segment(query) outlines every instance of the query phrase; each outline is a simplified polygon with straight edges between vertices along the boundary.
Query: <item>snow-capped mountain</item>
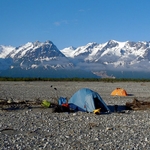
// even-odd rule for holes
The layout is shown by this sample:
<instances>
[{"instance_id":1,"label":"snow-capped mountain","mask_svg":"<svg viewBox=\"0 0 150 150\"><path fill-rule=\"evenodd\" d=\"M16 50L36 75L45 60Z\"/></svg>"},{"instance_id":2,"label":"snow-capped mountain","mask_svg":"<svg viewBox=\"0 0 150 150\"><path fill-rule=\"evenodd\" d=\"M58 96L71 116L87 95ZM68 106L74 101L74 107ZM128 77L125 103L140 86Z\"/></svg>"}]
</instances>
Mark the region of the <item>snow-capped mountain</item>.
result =
<instances>
[{"instance_id":1,"label":"snow-capped mountain","mask_svg":"<svg viewBox=\"0 0 150 150\"><path fill-rule=\"evenodd\" d=\"M19 67L19 66L23 69L28 69L42 67L40 66L47 68L49 67L54 69L61 68L65 68L69 67L69 68L73 66L73 64L69 62L69 61L65 55L59 51L57 47L50 41L47 41L43 43L37 41L33 43L32 42L28 42L28 43L22 46L16 48L11 51L6 57L7 58L12 58L14 63L11 67L13 68L15 67Z\"/></svg>"},{"instance_id":2,"label":"snow-capped mountain","mask_svg":"<svg viewBox=\"0 0 150 150\"><path fill-rule=\"evenodd\" d=\"M34 42L29 42L24 45L14 48L6 54L5 51L4 46L1 46L2 48L0 52L0 56L2 56L0 59L0 65L1 63L0 70L0 76L5 76L26 77L51 77L55 78L56 77L70 77L68 76L75 77L79 77L77 76L86 77L97 77L92 72L80 70L79 68L75 68L74 64L59 50L58 49L51 41L47 41L43 43L38 41ZM9 50L8 48L7 51ZM5 58L4 56L5 53Z\"/></svg>"},{"instance_id":3,"label":"snow-capped mountain","mask_svg":"<svg viewBox=\"0 0 150 150\"><path fill-rule=\"evenodd\" d=\"M80 77L82 73L82 77L93 77L94 74L103 74L102 70L103 71L108 73L110 70L111 72L118 71L123 75L125 71L134 72L140 71L144 72L150 72L150 42L133 42L129 41L121 42L113 40L109 41L101 44L95 43L88 43L87 45L78 47L76 48L72 46L64 49L60 50L50 41L42 42L37 41L35 42L29 42L24 45L18 47L4 46L0 45L0 76L15 76L17 73L17 76L22 76L23 73L25 77L26 76L33 76L32 73L34 76L49 77L56 77L56 73L58 77ZM129 72L129 77L131 75ZM69 75L72 74L72 76Z\"/></svg>"},{"instance_id":4,"label":"snow-capped mountain","mask_svg":"<svg viewBox=\"0 0 150 150\"><path fill-rule=\"evenodd\" d=\"M72 51L72 53L68 53L71 56L67 55L67 57L69 57L74 58L79 60L80 63L82 61L80 61L81 59L84 63L93 64L94 64L94 66L92 64L92 69L95 66L96 70L98 69L98 65L99 66L104 69L115 70L143 70L147 71L148 69L150 72L150 42L132 42L128 41L124 42L120 42L113 40L111 40L107 42L102 44L94 43L89 43L85 46L82 46L77 48ZM62 54L64 51L65 50L61 50ZM66 52L63 54L67 53L68 52Z\"/></svg>"}]
</instances>

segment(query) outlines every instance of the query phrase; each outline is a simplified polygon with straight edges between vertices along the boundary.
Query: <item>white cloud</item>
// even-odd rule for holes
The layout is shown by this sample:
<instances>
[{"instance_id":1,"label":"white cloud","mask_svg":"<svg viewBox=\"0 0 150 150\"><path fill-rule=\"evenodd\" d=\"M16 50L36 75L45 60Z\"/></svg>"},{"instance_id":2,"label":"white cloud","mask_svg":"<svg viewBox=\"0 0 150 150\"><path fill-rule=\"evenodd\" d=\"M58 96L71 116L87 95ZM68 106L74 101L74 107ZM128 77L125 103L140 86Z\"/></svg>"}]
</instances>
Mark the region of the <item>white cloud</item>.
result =
<instances>
[{"instance_id":1,"label":"white cloud","mask_svg":"<svg viewBox=\"0 0 150 150\"><path fill-rule=\"evenodd\" d=\"M59 22L54 22L54 25L59 26L60 26L61 23Z\"/></svg>"},{"instance_id":2,"label":"white cloud","mask_svg":"<svg viewBox=\"0 0 150 150\"><path fill-rule=\"evenodd\" d=\"M58 21L54 22L55 27L56 26L59 26L63 24L68 24L68 21L66 20L61 20L63 21Z\"/></svg>"}]
</instances>

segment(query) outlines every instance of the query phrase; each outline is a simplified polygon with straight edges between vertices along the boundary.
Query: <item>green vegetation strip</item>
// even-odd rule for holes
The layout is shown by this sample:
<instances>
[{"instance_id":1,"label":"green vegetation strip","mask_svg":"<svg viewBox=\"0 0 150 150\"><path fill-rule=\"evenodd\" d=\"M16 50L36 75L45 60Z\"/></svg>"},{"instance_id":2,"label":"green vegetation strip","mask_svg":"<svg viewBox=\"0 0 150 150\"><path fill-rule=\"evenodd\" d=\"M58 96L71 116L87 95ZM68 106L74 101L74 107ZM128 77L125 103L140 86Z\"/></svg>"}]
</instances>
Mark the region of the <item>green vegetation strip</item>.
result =
<instances>
[{"instance_id":1,"label":"green vegetation strip","mask_svg":"<svg viewBox=\"0 0 150 150\"><path fill-rule=\"evenodd\" d=\"M0 81L75 81L90 82L88 81L94 82L92 81L99 82L130 82L128 81L135 82L150 82L150 79L143 79L123 78L116 79L108 78L18 78L4 77L0 77Z\"/></svg>"}]
</instances>

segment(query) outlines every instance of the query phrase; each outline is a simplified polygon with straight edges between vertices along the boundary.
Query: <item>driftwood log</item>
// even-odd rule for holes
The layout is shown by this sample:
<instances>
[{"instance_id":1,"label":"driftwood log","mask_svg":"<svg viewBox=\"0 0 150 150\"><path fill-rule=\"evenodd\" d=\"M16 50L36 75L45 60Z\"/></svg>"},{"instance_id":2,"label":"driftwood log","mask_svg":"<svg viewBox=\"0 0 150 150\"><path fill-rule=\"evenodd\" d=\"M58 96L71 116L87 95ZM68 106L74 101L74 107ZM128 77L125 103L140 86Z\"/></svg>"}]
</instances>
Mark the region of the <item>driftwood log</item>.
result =
<instances>
[{"instance_id":1,"label":"driftwood log","mask_svg":"<svg viewBox=\"0 0 150 150\"><path fill-rule=\"evenodd\" d=\"M33 107L37 106L40 106L41 105L41 101L20 101L16 102L9 100L11 101L7 100L0 100L0 106L1 110L11 110L20 109L29 108L35 106Z\"/></svg>"},{"instance_id":2,"label":"driftwood log","mask_svg":"<svg viewBox=\"0 0 150 150\"><path fill-rule=\"evenodd\" d=\"M134 97L133 102L129 103L131 102L127 102L126 105L127 109L134 110L145 110L150 109L150 102L144 101L140 101L135 98Z\"/></svg>"},{"instance_id":3,"label":"driftwood log","mask_svg":"<svg viewBox=\"0 0 150 150\"><path fill-rule=\"evenodd\" d=\"M3 110L14 110L18 109L33 108L43 108L42 104L41 106L42 102L42 101L38 99L39 100L30 101L26 100L22 101L17 101L17 102L12 100L8 100L2 99L4 100L0 99L0 109ZM51 107L55 107L56 105L57 104L51 103Z\"/></svg>"}]
</instances>

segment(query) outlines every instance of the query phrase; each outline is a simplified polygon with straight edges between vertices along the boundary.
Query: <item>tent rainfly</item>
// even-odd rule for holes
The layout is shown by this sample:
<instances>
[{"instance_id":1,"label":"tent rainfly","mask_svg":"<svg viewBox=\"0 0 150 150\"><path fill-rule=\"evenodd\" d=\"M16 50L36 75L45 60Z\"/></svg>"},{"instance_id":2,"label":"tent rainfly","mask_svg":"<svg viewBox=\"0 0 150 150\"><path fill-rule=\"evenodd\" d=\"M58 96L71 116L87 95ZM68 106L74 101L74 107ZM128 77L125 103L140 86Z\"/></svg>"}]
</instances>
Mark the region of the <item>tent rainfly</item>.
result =
<instances>
[{"instance_id":1,"label":"tent rainfly","mask_svg":"<svg viewBox=\"0 0 150 150\"><path fill-rule=\"evenodd\" d=\"M125 89L121 88L116 88L116 89L112 91L111 95L114 96L127 96L127 93Z\"/></svg>"},{"instance_id":2,"label":"tent rainfly","mask_svg":"<svg viewBox=\"0 0 150 150\"><path fill-rule=\"evenodd\" d=\"M100 109L100 112L110 112L110 111L106 104L102 99L98 93L91 90L92 89L85 88L83 88L78 91L69 99L68 103L70 108L75 111L93 112L97 109L101 108Z\"/></svg>"}]
</instances>

